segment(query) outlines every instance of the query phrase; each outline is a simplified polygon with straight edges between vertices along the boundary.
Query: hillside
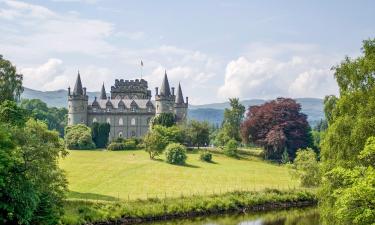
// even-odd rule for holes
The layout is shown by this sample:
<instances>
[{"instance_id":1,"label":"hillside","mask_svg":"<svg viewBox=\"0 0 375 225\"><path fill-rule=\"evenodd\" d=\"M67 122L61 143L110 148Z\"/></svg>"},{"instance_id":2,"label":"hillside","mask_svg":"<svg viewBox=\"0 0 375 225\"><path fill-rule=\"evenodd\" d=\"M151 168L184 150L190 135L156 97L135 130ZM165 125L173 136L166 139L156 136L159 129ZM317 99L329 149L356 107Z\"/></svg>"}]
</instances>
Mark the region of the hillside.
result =
<instances>
[{"instance_id":1,"label":"hillside","mask_svg":"<svg viewBox=\"0 0 375 225\"><path fill-rule=\"evenodd\" d=\"M221 103L215 103L200 105L190 105L188 115L189 119L193 119L201 121L207 121L211 123L220 125L223 118L223 113L225 108L229 107L229 102L225 102ZM39 99L47 103L51 107L66 107L67 103L67 90L47 91L45 92L26 88L20 98L35 99ZM301 104L302 108L302 112L308 115L309 122L313 125L321 119L324 118L323 107L323 100L316 98L296 98L297 102ZM263 104L267 100L258 99L242 100L241 102L247 109L249 106ZM88 92L89 99L93 99L94 97L99 95L99 92Z\"/></svg>"}]
</instances>

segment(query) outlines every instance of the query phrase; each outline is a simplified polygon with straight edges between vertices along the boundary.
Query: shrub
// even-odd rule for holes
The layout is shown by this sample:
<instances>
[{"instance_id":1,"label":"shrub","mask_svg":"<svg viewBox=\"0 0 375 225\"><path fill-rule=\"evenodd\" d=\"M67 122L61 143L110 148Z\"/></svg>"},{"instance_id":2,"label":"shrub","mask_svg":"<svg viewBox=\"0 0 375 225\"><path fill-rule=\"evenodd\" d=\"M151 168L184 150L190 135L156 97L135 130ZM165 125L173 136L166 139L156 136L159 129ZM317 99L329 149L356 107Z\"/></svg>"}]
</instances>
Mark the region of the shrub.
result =
<instances>
[{"instance_id":1,"label":"shrub","mask_svg":"<svg viewBox=\"0 0 375 225\"><path fill-rule=\"evenodd\" d=\"M228 142L225 146L224 151L225 155L232 157L238 157L237 147L238 145L236 140L233 139L229 141Z\"/></svg>"},{"instance_id":2,"label":"shrub","mask_svg":"<svg viewBox=\"0 0 375 225\"><path fill-rule=\"evenodd\" d=\"M125 149L126 150L133 150L137 148L137 143L135 139L127 139L123 142Z\"/></svg>"},{"instance_id":3,"label":"shrub","mask_svg":"<svg viewBox=\"0 0 375 225\"><path fill-rule=\"evenodd\" d=\"M170 143L166 148L166 158L167 162L171 164L182 165L184 164L187 158L186 154L186 150L185 146L182 145L177 143Z\"/></svg>"},{"instance_id":4,"label":"shrub","mask_svg":"<svg viewBox=\"0 0 375 225\"><path fill-rule=\"evenodd\" d=\"M81 124L76 125L68 126L65 131L65 144L68 149L93 149L96 147L93 141L92 140L91 129L85 125Z\"/></svg>"},{"instance_id":5,"label":"shrub","mask_svg":"<svg viewBox=\"0 0 375 225\"><path fill-rule=\"evenodd\" d=\"M212 162L212 154L206 151L203 151L200 155L200 160L207 162Z\"/></svg>"},{"instance_id":6,"label":"shrub","mask_svg":"<svg viewBox=\"0 0 375 225\"><path fill-rule=\"evenodd\" d=\"M153 159L160 154L161 154L168 143L168 142L165 137L164 137L158 133L153 131L152 131L148 133L144 136L143 143L145 147L145 151L149 153L150 159Z\"/></svg>"},{"instance_id":7,"label":"shrub","mask_svg":"<svg viewBox=\"0 0 375 225\"><path fill-rule=\"evenodd\" d=\"M318 164L316 153L311 148L307 148L307 149L298 150L294 162L291 166L293 170L291 171L293 176L298 177L301 181L301 185L305 187L315 187L319 185L321 178L319 167L319 162Z\"/></svg>"},{"instance_id":8,"label":"shrub","mask_svg":"<svg viewBox=\"0 0 375 225\"><path fill-rule=\"evenodd\" d=\"M117 151L122 150L126 150L125 144L122 142L114 142L110 143L107 147L107 150Z\"/></svg>"}]
</instances>

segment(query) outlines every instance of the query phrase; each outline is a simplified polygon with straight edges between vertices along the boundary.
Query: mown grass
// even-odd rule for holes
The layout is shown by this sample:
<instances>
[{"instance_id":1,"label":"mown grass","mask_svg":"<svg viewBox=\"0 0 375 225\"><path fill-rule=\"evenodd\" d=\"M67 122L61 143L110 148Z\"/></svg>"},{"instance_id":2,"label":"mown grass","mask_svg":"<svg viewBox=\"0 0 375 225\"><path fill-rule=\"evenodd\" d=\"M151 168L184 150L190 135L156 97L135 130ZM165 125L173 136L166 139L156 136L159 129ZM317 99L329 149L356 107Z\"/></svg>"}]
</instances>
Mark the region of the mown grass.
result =
<instances>
[{"instance_id":1,"label":"mown grass","mask_svg":"<svg viewBox=\"0 0 375 225\"><path fill-rule=\"evenodd\" d=\"M308 202L312 203L316 202L316 197L312 192L299 190L289 191L267 190L259 192L232 192L219 195L199 196L195 196L175 198L157 198L145 200L110 202L76 201L78 200L67 201L65 205L65 214L62 220L63 224L81 224L95 222L117 221L124 225L127 222L157 220L171 218L186 217L200 215L205 215L222 212L235 211L246 209L254 210L278 208L287 206L287 204L298 202Z\"/></svg>"},{"instance_id":2,"label":"mown grass","mask_svg":"<svg viewBox=\"0 0 375 225\"><path fill-rule=\"evenodd\" d=\"M162 155L159 160L150 160L147 154L143 150L131 151L69 151L69 155L59 163L66 172L70 191L68 198L99 201L101 200L110 201L143 199L159 197L175 197L184 196L218 194L230 191L258 191L266 188L287 189L298 187L299 183L291 178L286 167L266 162L255 156L259 153L259 149L248 150L249 154L243 154L241 159L234 159L221 154L213 154L213 163L202 162L197 152L189 153L186 166L177 166L166 163Z\"/></svg>"}]
</instances>

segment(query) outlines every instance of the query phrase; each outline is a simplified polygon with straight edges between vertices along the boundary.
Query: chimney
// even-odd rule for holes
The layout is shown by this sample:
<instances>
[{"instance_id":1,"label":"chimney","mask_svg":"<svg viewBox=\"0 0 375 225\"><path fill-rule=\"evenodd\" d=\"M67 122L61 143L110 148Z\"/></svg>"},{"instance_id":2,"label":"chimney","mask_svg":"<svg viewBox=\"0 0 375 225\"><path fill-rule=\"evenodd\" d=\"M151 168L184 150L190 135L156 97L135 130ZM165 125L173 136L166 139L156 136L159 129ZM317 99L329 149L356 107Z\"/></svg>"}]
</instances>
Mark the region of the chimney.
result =
<instances>
[{"instance_id":1,"label":"chimney","mask_svg":"<svg viewBox=\"0 0 375 225\"><path fill-rule=\"evenodd\" d=\"M171 88L172 92L172 96L176 95L174 94L175 88L173 87Z\"/></svg>"},{"instance_id":2,"label":"chimney","mask_svg":"<svg viewBox=\"0 0 375 225\"><path fill-rule=\"evenodd\" d=\"M188 105L188 97L186 95L186 105Z\"/></svg>"},{"instance_id":3,"label":"chimney","mask_svg":"<svg viewBox=\"0 0 375 225\"><path fill-rule=\"evenodd\" d=\"M71 89L69 85L68 90L68 96L72 95L71 94Z\"/></svg>"},{"instance_id":4,"label":"chimney","mask_svg":"<svg viewBox=\"0 0 375 225\"><path fill-rule=\"evenodd\" d=\"M83 96L86 96L86 87L84 87L83 90Z\"/></svg>"},{"instance_id":5,"label":"chimney","mask_svg":"<svg viewBox=\"0 0 375 225\"><path fill-rule=\"evenodd\" d=\"M155 87L156 97L158 94L158 87Z\"/></svg>"}]
</instances>

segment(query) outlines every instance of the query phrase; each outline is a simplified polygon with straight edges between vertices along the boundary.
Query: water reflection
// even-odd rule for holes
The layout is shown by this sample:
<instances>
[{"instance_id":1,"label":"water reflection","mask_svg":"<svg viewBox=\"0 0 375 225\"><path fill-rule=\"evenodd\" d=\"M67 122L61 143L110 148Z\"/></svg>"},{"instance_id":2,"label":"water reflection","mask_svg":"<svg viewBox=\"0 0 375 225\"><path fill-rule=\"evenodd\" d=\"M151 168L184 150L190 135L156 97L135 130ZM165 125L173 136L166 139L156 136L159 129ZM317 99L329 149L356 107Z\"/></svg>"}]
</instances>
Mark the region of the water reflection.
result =
<instances>
[{"instance_id":1,"label":"water reflection","mask_svg":"<svg viewBox=\"0 0 375 225\"><path fill-rule=\"evenodd\" d=\"M304 209L295 209L279 211L275 211L262 213L254 213L236 214L220 215L212 216L200 217L189 219L181 219L168 221L152 222L141 224L144 225L319 225L319 214L317 208L306 208Z\"/></svg>"}]
</instances>

